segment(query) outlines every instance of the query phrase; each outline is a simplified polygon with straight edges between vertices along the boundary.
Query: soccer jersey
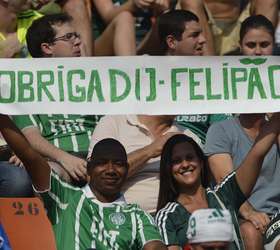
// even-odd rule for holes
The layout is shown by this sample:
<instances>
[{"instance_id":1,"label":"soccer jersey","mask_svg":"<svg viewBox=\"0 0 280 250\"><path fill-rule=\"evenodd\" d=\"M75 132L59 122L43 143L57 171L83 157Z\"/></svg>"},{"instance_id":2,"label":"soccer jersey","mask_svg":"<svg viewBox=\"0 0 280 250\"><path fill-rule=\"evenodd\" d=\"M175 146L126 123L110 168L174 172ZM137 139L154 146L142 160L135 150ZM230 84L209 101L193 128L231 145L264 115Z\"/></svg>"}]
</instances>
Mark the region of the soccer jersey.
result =
<instances>
[{"instance_id":1,"label":"soccer jersey","mask_svg":"<svg viewBox=\"0 0 280 250\"><path fill-rule=\"evenodd\" d=\"M176 121L182 126L189 129L194 133L200 138L203 145L205 144L206 136L208 129L214 122L216 122L228 119L228 118L233 117L229 114L199 114L195 115L180 115L176 117Z\"/></svg>"},{"instance_id":2,"label":"soccer jersey","mask_svg":"<svg viewBox=\"0 0 280 250\"><path fill-rule=\"evenodd\" d=\"M206 195L208 203L209 208L215 208L224 209L223 206L229 210L231 214L237 238L234 242L231 243L230 248L231 250L244 249L239 231L239 227L238 220L236 215L240 207L246 199L246 198L240 189L235 177L235 171L225 178L221 184L216 186L214 190L208 188L206 191ZM187 231L189 218L191 213L186 210L186 208L177 202L169 202L165 207L158 211L156 218L156 222L159 228L161 234L166 245L178 245L184 247L188 243L187 238Z\"/></svg>"},{"instance_id":3,"label":"soccer jersey","mask_svg":"<svg viewBox=\"0 0 280 250\"><path fill-rule=\"evenodd\" d=\"M65 151L70 152L76 152L87 154L88 149L91 136L94 129L99 118L99 116L89 115L59 115L27 115L13 116L13 120L20 129L36 126L40 131L42 136L55 146Z\"/></svg>"},{"instance_id":4,"label":"soccer jersey","mask_svg":"<svg viewBox=\"0 0 280 250\"><path fill-rule=\"evenodd\" d=\"M26 43L26 34L28 29L31 25L33 21L41 17L43 15L33 10L29 10L21 13L17 16L17 37L21 45L23 46L21 50L15 57L19 57L24 58L29 56L29 54ZM1 32L0 35L0 42L2 39L2 41L6 39L4 35Z\"/></svg>"},{"instance_id":5,"label":"soccer jersey","mask_svg":"<svg viewBox=\"0 0 280 250\"><path fill-rule=\"evenodd\" d=\"M42 194L50 220L53 226L58 250L85 250L89 249L108 250L112 249L116 250L137 249L142 249L145 244L153 240L162 240L156 226L151 216L140 209L138 205L134 204L126 204L122 195L118 200L111 203L102 203L96 199L88 185L82 189L74 187L60 180L56 173L51 173L51 183L50 190Z\"/></svg>"}]
</instances>

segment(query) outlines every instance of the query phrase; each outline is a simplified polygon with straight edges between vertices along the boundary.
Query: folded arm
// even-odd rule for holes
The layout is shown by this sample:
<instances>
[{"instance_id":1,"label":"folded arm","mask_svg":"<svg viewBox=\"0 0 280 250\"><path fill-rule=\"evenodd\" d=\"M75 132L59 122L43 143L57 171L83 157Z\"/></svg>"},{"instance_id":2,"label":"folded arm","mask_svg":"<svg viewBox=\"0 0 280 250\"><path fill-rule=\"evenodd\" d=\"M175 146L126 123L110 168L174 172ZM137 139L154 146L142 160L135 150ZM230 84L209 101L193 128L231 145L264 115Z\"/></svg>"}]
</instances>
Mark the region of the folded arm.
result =
<instances>
[{"instance_id":1,"label":"folded arm","mask_svg":"<svg viewBox=\"0 0 280 250\"><path fill-rule=\"evenodd\" d=\"M32 147L18 128L13 123L8 116L0 114L0 130L2 134L6 141L15 153L20 159L23 163L27 171L31 177L33 184L38 191L42 191L49 188L50 172L50 168L46 160L36 151Z\"/></svg>"}]
</instances>

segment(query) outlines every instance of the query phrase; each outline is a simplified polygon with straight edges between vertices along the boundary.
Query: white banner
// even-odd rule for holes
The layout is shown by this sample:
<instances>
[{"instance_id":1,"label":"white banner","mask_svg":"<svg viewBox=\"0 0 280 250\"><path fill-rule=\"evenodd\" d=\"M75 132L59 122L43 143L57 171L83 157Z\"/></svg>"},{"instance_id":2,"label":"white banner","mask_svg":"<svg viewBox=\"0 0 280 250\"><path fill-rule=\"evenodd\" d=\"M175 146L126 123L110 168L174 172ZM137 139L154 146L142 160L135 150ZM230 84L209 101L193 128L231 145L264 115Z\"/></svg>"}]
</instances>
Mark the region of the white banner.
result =
<instances>
[{"instance_id":1,"label":"white banner","mask_svg":"<svg viewBox=\"0 0 280 250\"><path fill-rule=\"evenodd\" d=\"M280 111L280 65L279 57L206 57L168 57L137 56L133 57L102 57L80 58L52 58L30 59L0 59L0 112L8 114L107 114L200 114L223 113L247 113Z\"/></svg>"}]
</instances>

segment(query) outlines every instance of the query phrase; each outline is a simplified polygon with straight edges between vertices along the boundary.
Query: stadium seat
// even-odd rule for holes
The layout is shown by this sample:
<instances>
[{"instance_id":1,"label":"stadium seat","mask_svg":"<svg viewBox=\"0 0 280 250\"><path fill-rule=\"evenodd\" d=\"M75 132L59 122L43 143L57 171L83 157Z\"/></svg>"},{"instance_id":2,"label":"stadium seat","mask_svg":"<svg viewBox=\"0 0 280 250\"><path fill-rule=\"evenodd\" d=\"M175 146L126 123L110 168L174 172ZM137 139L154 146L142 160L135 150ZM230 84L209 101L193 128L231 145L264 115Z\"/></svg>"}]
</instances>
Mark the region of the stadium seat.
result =
<instances>
[{"instance_id":1,"label":"stadium seat","mask_svg":"<svg viewBox=\"0 0 280 250\"><path fill-rule=\"evenodd\" d=\"M0 198L0 221L9 239L10 245L13 250L22 250L26 249L31 250L56 250L55 238L53 232L52 227L47 217L45 210L41 201L37 198Z\"/></svg>"}]
</instances>

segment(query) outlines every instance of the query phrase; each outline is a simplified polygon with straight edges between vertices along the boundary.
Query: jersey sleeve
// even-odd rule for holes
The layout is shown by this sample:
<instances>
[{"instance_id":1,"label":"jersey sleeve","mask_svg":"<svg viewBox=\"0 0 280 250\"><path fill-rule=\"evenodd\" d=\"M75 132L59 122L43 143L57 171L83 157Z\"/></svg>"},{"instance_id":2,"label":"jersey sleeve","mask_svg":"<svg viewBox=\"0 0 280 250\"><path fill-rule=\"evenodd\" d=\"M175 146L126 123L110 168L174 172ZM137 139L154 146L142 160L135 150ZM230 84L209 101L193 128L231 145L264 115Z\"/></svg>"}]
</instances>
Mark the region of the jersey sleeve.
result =
<instances>
[{"instance_id":1,"label":"jersey sleeve","mask_svg":"<svg viewBox=\"0 0 280 250\"><path fill-rule=\"evenodd\" d=\"M164 244L168 246L173 245L179 245L179 241L177 235L176 228L172 220L171 216L169 216L169 213L163 208L157 213L156 218L156 223L159 229L159 231L162 237Z\"/></svg>"},{"instance_id":2,"label":"jersey sleeve","mask_svg":"<svg viewBox=\"0 0 280 250\"><path fill-rule=\"evenodd\" d=\"M236 174L237 173L233 172L231 174L227 175L221 183L215 187L215 191L218 196L221 197L222 200L226 206L229 205L238 213L240 207L246 200L246 198L239 186L236 179Z\"/></svg>"},{"instance_id":3,"label":"jersey sleeve","mask_svg":"<svg viewBox=\"0 0 280 250\"><path fill-rule=\"evenodd\" d=\"M154 241L162 241L160 234L156 225L151 215L142 210L139 209L137 215L136 213L137 227L136 240L137 244L140 250L141 249L149 242Z\"/></svg>"},{"instance_id":4,"label":"jersey sleeve","mask_svg":"<svg viewBox=\"0 0 280 250\"><path fill-rule=\"evenodd\" d=\"M35 116L31 115L14 115L16 116L12 116L13 121L14 121L18 128L22 130L22 129L30 127L34 127L34 126L38 127L38 123Z\"/></svg>"},{"instance_id":5,"label":"jersey sleeve","mask_svg":"<svg viewBox=\"0 0 280 250\"><path fill-rule=\"evenodd\" d=\"M75 192L78 192L79 188L76 188L65 182L61 180L57 174L55 172L51 171L50 180L50 186L48 190L42 193L40 193L46 207L48 216L52 223L53 224L57 224L61 213L65 210L67 209L69 201L73 196Z\"/></svg>"}]
</instances>

